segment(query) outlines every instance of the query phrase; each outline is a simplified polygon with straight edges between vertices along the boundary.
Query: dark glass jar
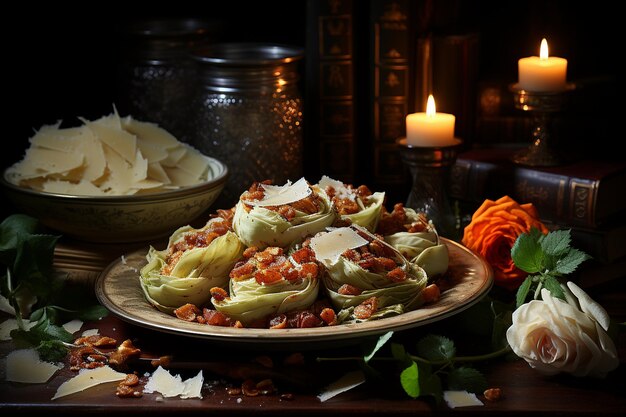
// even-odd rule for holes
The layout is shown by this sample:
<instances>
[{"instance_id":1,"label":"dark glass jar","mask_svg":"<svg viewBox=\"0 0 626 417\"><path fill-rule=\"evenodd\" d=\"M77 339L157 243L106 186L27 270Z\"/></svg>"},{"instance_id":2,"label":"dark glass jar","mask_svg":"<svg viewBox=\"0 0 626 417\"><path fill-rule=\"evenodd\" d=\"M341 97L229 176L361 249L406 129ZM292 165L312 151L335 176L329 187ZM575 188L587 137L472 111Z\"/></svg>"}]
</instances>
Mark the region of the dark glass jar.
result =
<instances>
[{"instance_id":1,"label":"dark glass jar","mask_svg":"<svg viewBox=\"0 0 626 417\"><path fill-rule=\"evenodd\" d=\"M197 63L199 85L194 98L191 112L192 128L192 144L205 154L219 159L227 164L230 176L221 198L221 204L229 205L237 202L238 196L254 182L269 179L279 186L288 180L295 181L302 176L302 99L298 85L299 75L298 64L304 54L302 48L289 46L248 43L222 43L195 50L193 55Z\"/></svg>"},{"instance_id":2,"label":"dark glass jar","mask_svg":"<svg viewBox=\"0 0 626 417\"><path fill-rule=\"evenodd\" d=\"M195 66L190 54L191 49L215 39L216 24L205 20L188 18L176 19L153 19L134 21L120 28L121 56L118 72L118 108L121 114L128 114L138 120L156 123L181 140L187 142L189 103L194 87Z\"/></svg>"}]
</instances>

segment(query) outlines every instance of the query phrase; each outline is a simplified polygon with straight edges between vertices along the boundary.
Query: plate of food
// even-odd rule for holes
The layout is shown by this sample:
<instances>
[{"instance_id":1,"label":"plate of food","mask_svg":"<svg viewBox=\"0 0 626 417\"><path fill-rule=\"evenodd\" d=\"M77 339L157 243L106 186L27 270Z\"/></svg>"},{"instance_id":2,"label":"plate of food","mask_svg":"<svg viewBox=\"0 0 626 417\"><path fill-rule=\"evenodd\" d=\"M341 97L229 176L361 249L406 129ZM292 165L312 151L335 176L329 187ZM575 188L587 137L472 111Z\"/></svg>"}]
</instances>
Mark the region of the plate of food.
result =
<instances>
[{"instance_id":1,"label":"plate of food","mask_svg":"<svg viewBox=\"0 0 626 417\"><path fill-rule=\"evenodd\" d=\"M133 324L158 331L241 346L316 347L356 342L388 332L408 329L431 323L459 313L476 303L489 291L493 283L492 270L484 260L460 244L437 235L436 228L422 214L397 203L390 212L384 206L384 193L373 193L363 186L357 188L324 177L315 185L303 179L280 186L256 182L242 194L236 206L228 210L218 210L202 228L183 227L173 232L165 248L150 247L124 255L110 264L100 275L96 283L96 294L100 302L114 314Z\"/></svg>"}]
</instances>

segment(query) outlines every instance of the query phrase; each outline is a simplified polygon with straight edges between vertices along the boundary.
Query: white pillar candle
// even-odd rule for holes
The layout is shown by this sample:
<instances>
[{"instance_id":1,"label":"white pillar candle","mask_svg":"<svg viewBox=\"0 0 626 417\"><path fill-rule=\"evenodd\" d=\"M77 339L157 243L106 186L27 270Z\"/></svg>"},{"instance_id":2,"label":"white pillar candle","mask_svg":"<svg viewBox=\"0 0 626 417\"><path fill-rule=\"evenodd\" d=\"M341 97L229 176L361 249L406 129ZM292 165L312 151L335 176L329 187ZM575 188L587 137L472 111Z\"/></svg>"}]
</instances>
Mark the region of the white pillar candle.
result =
<instances>
[{"instance_id":1,"label":"white pillar candle","mask_svg":"<svg viewBox=\"0 0 626 417\"><path fill-rule=\"evenodd\" d=\"M408 145L420 147L438 147L456 145L459 141L454 137L455 115L444 113L437 113L433 96L429 95L426 112L420 112L407 115L406 120L407 142Z\"/></svg>"},{"instance_id":2,"label":"white pillar candle","mask_svg":"<svg viewBox=\"0 0 626 417\"><path fill-rule=\"evenodd\" d=\"M525 90L541 92L560 91L564 90L566 86L566 82L567 60L559 57L548 57L548 46L545 38L541 41L540 53L540 57L535 56L523 58L518 60L519 83L519 87Z\"/></svg>"}]
</instances>

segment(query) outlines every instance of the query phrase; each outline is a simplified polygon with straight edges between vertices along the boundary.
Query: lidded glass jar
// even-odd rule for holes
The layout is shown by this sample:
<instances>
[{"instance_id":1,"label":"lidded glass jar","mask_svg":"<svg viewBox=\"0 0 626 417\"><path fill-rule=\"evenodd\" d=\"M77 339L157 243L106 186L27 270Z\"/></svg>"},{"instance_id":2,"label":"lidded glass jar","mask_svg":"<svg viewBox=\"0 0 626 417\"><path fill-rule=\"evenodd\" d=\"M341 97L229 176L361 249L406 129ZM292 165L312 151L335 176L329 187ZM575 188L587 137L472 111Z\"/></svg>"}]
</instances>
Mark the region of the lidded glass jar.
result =
<instances>
[{"instance_id":1,"label":"lidded glass jar","mask_svg":"<svg viewBox=\"0 0 626 417\"><path fill-rule=\"evenodd\" d=\"M174 18L172 19L152 19L133 21L120 28L121 56L118 72L118 107L122 115L128 114L138 120L156 123L179 139L187 142L189 101L195 87L194 83L195 67L190 55L191 49L210 41L216 30L216 23L194 18Z\"/></svg>"},{"instance_id":2,"label":"lidded glass jar","mask_svg":"<svg viewBox=\"0 0 626 417\"><path fill-rule=\"evenodd\" d=\"M299 76L298 65L303 56L302 48L292 46L251 43L221 43L194 50L193 56L197 63L199 85L194 97L192 112L192 144L204 154L217 158L227 164L229 171L229 180L220 198L220 203L229 207L237 202L238 197L254 182L269 179L276 185L298 180L302 175L302 99L298 86Z\"/></svg>"}]
</instances>

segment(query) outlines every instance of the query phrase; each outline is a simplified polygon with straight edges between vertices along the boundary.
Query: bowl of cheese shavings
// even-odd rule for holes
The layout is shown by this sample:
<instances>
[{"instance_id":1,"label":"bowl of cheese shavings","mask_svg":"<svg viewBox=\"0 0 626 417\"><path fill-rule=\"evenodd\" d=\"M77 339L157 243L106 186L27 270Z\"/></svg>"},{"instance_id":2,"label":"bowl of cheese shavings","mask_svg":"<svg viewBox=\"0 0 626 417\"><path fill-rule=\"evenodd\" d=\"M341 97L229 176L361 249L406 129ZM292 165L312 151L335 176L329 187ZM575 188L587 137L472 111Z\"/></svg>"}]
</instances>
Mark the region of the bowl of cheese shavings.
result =
<instances>
[{"instance_id":1,"label":"bowl of cheese shavings","mask_svg":"<svg viewBox=\"0 0 626 417\"><path fill-rule=\"evenodd\" d=\"M42 127L29 139L30 145L22 160L5 169L0 179L5 195L17 210L37 218L43 224L69 237L92 242L113 243L146 241L166 236L179 227L190 223L205 214L224 188L228 174L227 166L217 159L204 155L191 146L182 142L156 124L136 120L129 116L122 118L116 113L92 121L83 119L80 127L61 128L59 123Z\"/></svg>"}]
</instances>

